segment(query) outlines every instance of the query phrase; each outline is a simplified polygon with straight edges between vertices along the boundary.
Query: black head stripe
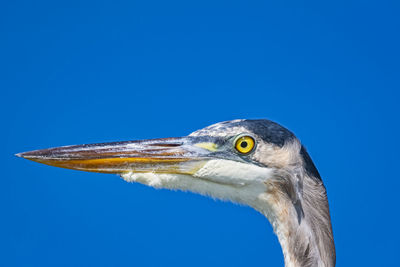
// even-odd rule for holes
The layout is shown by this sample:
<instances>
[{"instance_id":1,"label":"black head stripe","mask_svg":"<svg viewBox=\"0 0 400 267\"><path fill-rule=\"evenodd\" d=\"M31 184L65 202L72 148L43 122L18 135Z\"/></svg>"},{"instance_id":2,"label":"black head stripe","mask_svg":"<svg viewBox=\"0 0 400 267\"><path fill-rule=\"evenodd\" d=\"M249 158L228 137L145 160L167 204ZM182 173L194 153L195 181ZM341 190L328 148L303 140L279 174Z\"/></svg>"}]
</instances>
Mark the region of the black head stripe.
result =
<instances>
[{"instance_id":1,"label":"black head stripe","mask_svg":"<svg viewBox=\"0 0 400 267\"><path fill-rule=\"evenodd\" d=\"M295 138L294 134L285 128L278 124L269 120L263 119L258 120L245 120L233 123L233 125L237 124L246 128L251 132L258 136L266 142L274 144L281 147L287 142Z\"/></svg>"}]
</instances>

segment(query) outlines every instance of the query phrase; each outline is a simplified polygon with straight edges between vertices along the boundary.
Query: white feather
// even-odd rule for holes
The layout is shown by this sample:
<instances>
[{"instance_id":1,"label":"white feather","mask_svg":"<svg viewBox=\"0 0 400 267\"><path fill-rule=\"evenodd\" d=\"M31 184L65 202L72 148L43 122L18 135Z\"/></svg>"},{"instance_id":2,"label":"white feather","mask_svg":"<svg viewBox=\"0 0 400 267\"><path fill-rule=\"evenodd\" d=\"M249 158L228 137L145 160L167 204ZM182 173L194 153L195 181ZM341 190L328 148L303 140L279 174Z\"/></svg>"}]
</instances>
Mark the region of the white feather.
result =
<instances>
[{"instance_id":1,"label":"white feather","mask_svg":"<svg viewBox=\"0 0 400 267\"><path fill-rule=\"evenodd\" d=\"M189 191L209 196L215 198L249 205L254 207L258 201L257 200L266 190L266 186L264 182L272 175L272 170L267 168L261 167L255 165L220 159L218 160L210 160L205 165L192 175L154 173L137 173L131 172L121 175L123 179L129 182L137 182L157 188L162 188Z\"/></svg>"}]
</instances>

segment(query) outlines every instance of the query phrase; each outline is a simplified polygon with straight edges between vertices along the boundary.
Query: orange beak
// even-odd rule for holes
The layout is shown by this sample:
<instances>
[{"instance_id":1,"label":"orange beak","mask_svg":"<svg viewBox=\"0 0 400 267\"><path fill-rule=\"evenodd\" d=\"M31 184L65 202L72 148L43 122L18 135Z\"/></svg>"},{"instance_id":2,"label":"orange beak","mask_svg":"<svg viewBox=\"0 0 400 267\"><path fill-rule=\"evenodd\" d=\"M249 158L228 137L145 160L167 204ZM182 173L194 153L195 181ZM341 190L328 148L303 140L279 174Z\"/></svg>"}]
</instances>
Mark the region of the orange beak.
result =
<instances>
[{"instance_id":1,"label":"orange beak","mask_svg":"<svg viewBox=\"0 0 400 267\"><path fill-rule=\"evenodd\" d=\"M202 167L209 158L207 155L211 152L199 146L193 145L193 139L186 137L181 138L170 138L135 141L118 142L83 145L66 146L33 151L16 154L17 156L34 161L45 164L58 167L93 172L122 174L128 172L143 172L166 173L192 174Z\"/></svg>"}]
</instances>

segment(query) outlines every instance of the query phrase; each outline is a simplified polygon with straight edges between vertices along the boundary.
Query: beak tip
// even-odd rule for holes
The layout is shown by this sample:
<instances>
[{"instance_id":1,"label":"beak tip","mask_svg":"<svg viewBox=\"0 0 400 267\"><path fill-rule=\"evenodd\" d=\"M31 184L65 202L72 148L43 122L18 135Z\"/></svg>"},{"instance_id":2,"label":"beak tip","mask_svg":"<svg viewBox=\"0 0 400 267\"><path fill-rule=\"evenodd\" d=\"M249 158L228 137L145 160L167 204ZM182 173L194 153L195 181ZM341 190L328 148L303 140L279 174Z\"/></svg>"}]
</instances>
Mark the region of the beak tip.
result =
<instances>
[{"instance_id":1,"label":"beak tip","mask_svg":"<svg viewBox=\"0 0 400 267\"><path fill-rule=\"evenodd\" d=\"M31 156L26 152L21 152L23 153L17 153L13 155L20 158L29 159L34 158Z\"/></svg>"}]
</instances>

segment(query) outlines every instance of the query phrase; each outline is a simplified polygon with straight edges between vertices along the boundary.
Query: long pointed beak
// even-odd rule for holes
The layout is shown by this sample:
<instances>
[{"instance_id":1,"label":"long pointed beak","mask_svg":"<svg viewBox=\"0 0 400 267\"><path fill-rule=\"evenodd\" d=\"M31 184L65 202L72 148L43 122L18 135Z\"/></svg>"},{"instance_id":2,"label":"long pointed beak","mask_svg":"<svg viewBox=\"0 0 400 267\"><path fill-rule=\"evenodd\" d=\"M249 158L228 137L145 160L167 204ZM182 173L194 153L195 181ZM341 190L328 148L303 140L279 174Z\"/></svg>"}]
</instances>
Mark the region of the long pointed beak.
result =
<instances>
[{"instance_id":1,"label":"long pointed beak","mask_svg":"<svg viewBox=\"0 0 400 267\"><path fill-rule=\"evenodd\" d=\"M195 145L190 138L184 137L180 138L170 138L134 141L92 144L68 146L38 150L16 154L16 156L49 165L64 168L93 172L122 174L128 172L143 172L166 173L193 174L204 165L209 158L208 155L213 146Z\"/></svg>"}]
</instances>

